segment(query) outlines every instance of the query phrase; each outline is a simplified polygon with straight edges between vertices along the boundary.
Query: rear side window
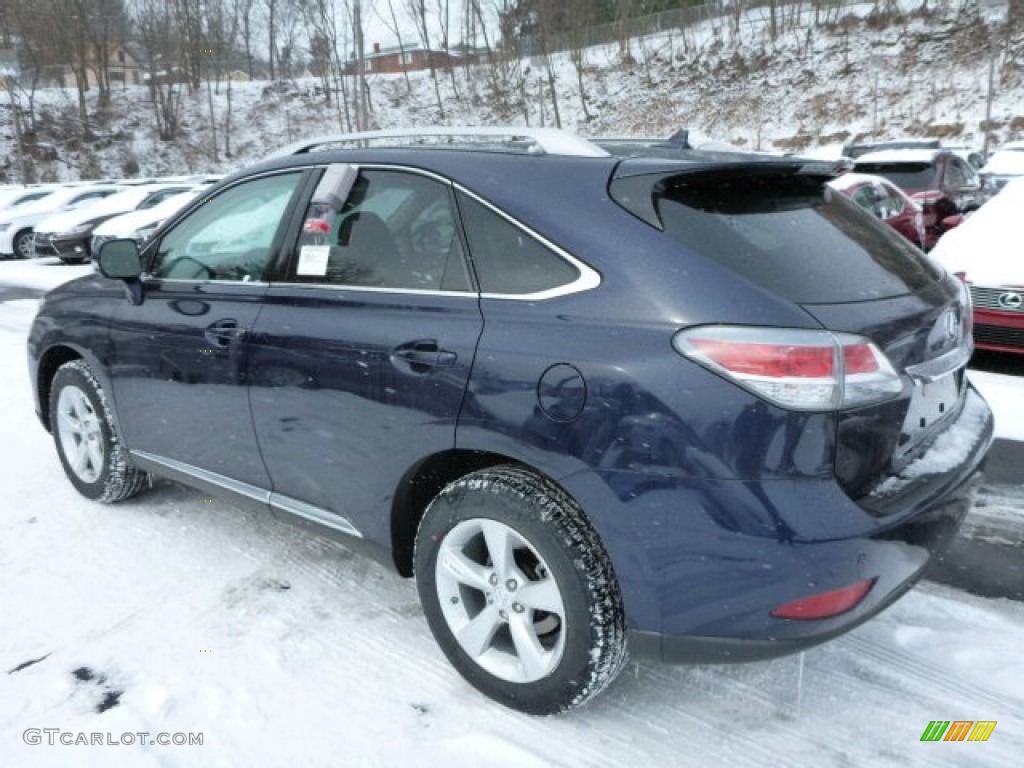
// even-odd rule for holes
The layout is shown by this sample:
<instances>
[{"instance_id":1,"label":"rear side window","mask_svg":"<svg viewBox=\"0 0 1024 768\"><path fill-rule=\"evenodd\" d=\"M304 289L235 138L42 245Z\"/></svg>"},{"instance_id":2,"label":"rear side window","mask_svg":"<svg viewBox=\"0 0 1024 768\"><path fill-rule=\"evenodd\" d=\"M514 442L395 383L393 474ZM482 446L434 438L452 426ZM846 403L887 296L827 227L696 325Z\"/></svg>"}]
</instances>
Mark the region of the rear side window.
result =
<instances>
[{"instance_id":1,"label":"rear side window","mask_svg":"<svg viewBox=\"0 0 1024 768\"><path fill-rule=\"evenodd\" d=\"M942 273L922 253L889 228L842 195L824 185L822 178L788 175L719 174L711 173L628 177L615 180L611 186L612 197L683 246L730 269L779 296L798 303L833 303L868 300L912 293L938 280ZM647 186L647 200L643 200L640 187Z\"/></svg>"},{"instance_id":2,"label":"rear side window","mask_svg":"<svg viewBox=\"0 0 1024 768\"><path fill-rule=\"evenodd\" d=\"M513 295L526 295L551 290L574 282L581 276L578 269L520 228L492 210L467 195L460 193L458 201L466 236L482 293Z\"/></svg>"},{"instance_id":3,"label":"rear side window","mask_svg":"<svg viewBox=\"0 0 1024 768\"><path fill-rule=\"evenodd\" d=\"M882 163L858 162L855 169L859 173L879 175L888 179L901 189L913 191L921 191L935 188L937 184L935 167L929 163Z\"/></svg>"}]
</instances>

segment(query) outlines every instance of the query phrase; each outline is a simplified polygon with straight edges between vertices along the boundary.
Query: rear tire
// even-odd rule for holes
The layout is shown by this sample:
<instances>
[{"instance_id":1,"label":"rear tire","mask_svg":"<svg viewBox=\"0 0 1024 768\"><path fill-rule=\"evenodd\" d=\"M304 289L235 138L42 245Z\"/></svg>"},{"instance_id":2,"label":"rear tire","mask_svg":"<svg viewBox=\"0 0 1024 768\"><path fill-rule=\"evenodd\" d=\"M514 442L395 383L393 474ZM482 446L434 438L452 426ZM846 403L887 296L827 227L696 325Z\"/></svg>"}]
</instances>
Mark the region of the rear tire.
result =
<instances>
[{"instance_id":1,"label":"rear tire","mask_svg":"<svg viewBox=\"0 0 1024 768\"><path fill-rule=\"evenodd\" d=\"M52 381L49 403L50 424L58 455L69 480L84 497L101 502L121 501L137 494L146 484L148 475L130 464L125 450L114 427L112 412L100 384L84 361L76 360L61 365Z\"/></svg>"},{"instance_id":2,"label":"rear tire","mask_svg":"<svg viewBox=\"0 0 1024 768\"><path fill-rule=\"evenodd\" d=\"M624 612L616 576L598 536L574 501L556 484L515 466L502 466L473 473L447 486L428 507L417 534L415 560L417 586L428 624L446 657L471 685L499 703L525 713L543 715L566 711L587 702L615 680L626 659Z\"/></svg>"}]
</instances>

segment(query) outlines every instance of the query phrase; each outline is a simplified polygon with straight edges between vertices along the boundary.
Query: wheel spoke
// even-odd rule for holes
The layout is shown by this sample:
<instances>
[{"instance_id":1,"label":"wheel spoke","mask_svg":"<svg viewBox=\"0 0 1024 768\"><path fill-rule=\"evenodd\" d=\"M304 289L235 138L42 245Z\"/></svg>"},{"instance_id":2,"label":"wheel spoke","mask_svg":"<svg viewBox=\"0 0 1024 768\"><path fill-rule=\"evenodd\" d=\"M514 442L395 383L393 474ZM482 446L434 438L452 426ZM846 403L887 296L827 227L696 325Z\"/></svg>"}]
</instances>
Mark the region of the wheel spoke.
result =
<instances>
[{"instance_id":1,"label":"wheel spoke","mask_svg":"<svg viewBox=\"0 0 1024 768\"><path fill-rule=\"evenodd\" d=\"M74 409L81 420L85 420L92 415L92 410L91 405L85 395L80 390L75 390L72 394Z\"/></svg>"},{"instance_id":2,"label":"wheel spoke","mask_svg":"<svg viewBox=\"0 0 1024 768\"><path fill-rule=\"evenodd\" d=\"M527 581L516 594L516 600L526 607L554 614L562 618L564 614L564 607L558 587L553 578L549 576L539 581Z\"/></svg>"},{"instance_id":3,"label":"wheel spoke","mask_svg":"<svg viewBox=\"0 0 1024 768\"><path fill-rule=\"evenodd\" d=\"M489 604L475 617L458 631L457 638L460 644L469 655L477 657L484 653L491 644L494 634L501 625L502 621L496 608Z\"/></svg>"},{"instance_id":4,"label":"wheel spoke","mask_svg":"<svg viewBox=\"0 0 1024 768\"><path fill-rule=\"evenodd\" d=\"M509 619L509 627L518 657L522 665L527 679L536 679L544 675L548 670L550 656L543 648L537 636L532 620L525 614L512 614Z\"/></svg>"},{"instance_id":5,"label":"wheel spoke","mask_svg":"<svg viewBox=\"0 0 1024 768\"><path fill-rule=\"evenodd\" d=\"M103 461L103 454L101 444L96 441L87 441L85 445L91 464L92 471L97 473L102 469Z\"/></svg>"},{"instance_id":6,"label":"wheel spoke","mask_svg":"<svg viewBox=\"0 0 1024 768\"><path fill-rule=\"evenodd\" d=\"M513 552L513 541L510 529L503 524L488 520L489 521L481 521L480 525L494 569L500 580L504 581L509 578L519 575L515 564Z\"/></svg>"},{"instance_id":7,"label":"wheel spoke","mask_svg":"<svg viewBox=\"0 0 1024 768\"><path fill-rule=\"evenodd\" d=\"M89 459L89 453L87 445L84 441L74 446L75 454L71 459L72 468L76 475L81 477L87 468Z\"/></svg>"},{"instance_id":8,"label":"wheel spoke","mask_svg":"<svg viewBox=\"0 0 1024 768\"><path fill-rule=\"evenodd\" d=\"M488 580L492 570L469 559L460 551L453 548L444 548L439 556L441 568L459 582L479 591L487 591L490 587Z\"/></svg>"},{"instance_id":9,"label":"wheel spoke","mask_svg":"<svg viewBox=\"0 0 1024 768\"><path fill-rule=\"evenodd\" d=\"M58 414L58 418L59 426L64 430L76 434L81 432L81 423L73 413L68 411L60 411Z\"/></svg>"}]
</instances>

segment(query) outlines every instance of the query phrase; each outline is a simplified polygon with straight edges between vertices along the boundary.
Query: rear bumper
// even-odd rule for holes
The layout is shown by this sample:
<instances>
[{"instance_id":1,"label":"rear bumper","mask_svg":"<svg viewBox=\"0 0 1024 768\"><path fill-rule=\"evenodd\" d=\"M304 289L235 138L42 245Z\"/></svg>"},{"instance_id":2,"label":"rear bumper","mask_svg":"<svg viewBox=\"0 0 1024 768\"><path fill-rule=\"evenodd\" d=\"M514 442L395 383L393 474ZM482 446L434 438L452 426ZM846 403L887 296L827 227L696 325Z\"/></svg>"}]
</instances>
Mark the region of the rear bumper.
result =
<instances>
[{"instance_id":1,"label":"rear bumper","mask_svg":"<svg viewBox=\"0 0 1024 768\"><path fill-rule=\"evenodd\" d=\"M985 401L969 388L963 412L944 434L952 436L924 454L878 498L870 499L872 510L852 501L832 478L806 478L763 481L666 481L656 490L642 491L639 484L629 490L626 517L601 517L595 522L609 550L624 593L632 656L674 663L750 661L784 655L824 642L853 628L885 609L918 581L931 561L948 547L971 506L992 437L993 418ZM770 611L785 603L851 585L867 578L875 582L862 601L843 613L823 619L799 620L774 618Z\"/></svg>"}]
</instances>

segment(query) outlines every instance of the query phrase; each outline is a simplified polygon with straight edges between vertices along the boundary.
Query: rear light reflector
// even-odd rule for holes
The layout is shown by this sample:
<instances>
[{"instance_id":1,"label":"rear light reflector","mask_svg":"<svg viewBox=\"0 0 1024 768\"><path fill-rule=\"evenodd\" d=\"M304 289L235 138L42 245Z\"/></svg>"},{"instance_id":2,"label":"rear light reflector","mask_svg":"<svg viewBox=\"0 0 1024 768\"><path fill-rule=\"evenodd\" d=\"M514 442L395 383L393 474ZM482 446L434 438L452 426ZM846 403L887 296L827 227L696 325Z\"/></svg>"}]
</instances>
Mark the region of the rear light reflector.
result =
<instances>
[{"instance_id":1,"label":"rear light reflector","mask_svg":"<svg viewBox=\"0 0 1024 768\"><path fill-rule=\"evenodd\" d=\"M869 340L858 336L811 330L723 326L706 326L682 331L674 337L673 344L680 353L760 396L784 408L805 411L826 411L865 405L894 397L902 392L903 383L883 353Z\"/></svg>"},{"instance_id":2,"label":"rear light reflector","mask_svg":"<svg viewBox=\"0 0 1024 768\"><path fill-rule=\"evenodd\" d=\"M770 613L773 617L794 620L815 620L833 617L850 610L860 603L874 585L876 579L864 579L848 586L798 599L776 607Z\"/></svg>"}]
</instances>

